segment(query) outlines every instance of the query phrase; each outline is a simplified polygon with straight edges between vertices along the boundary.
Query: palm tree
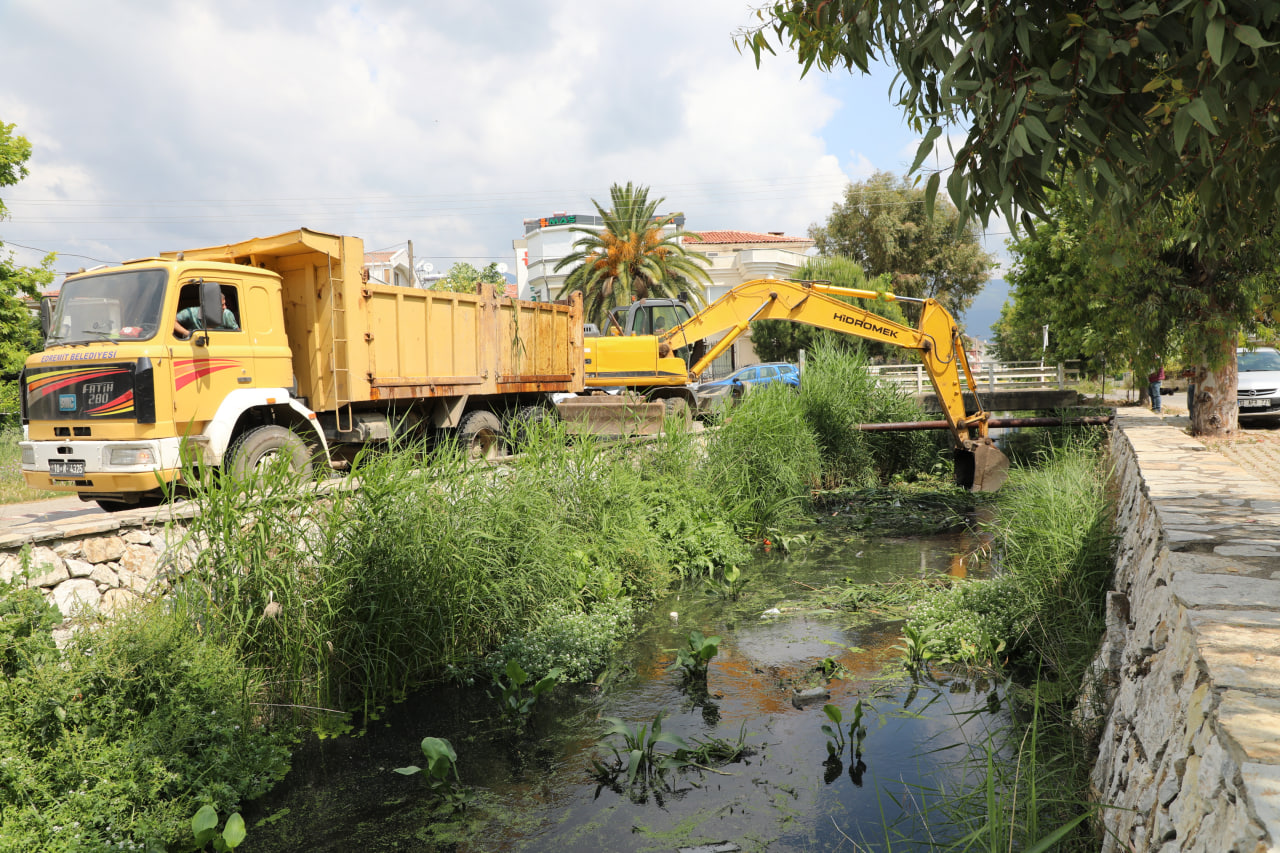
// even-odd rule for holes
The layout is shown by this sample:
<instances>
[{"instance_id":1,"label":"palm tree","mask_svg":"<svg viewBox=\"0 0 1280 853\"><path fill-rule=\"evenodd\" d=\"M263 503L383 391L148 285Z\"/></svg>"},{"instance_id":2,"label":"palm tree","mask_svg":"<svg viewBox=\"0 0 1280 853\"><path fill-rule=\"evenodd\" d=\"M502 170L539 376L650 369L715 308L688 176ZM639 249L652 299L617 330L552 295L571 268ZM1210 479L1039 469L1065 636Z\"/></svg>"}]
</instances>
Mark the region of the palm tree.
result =
<instances>
[{"instance_id":1,"label":"palm tree","mask_svg":"<svg viewBox=\"0 0 1280 853\"><path fill-rule=\"evenodd\" d=\"M660 217L654 212L665 199L648 200L648 187L614 184L610 190L612 208L607 211L592 200L604 223L603 230L578 226L570 230L584 235L573 243L574 251L559 261L554 271L577 264L565 281L564 293L583 292L586 319L603 327L610 309L646 297L675 297L683 290L697 307L705 304L705 285L711 281L703 265L706 255L685 248L679 239L687 234L680 230L664 232L674 219L671 215Z\"/></svg>"}]
</instances>

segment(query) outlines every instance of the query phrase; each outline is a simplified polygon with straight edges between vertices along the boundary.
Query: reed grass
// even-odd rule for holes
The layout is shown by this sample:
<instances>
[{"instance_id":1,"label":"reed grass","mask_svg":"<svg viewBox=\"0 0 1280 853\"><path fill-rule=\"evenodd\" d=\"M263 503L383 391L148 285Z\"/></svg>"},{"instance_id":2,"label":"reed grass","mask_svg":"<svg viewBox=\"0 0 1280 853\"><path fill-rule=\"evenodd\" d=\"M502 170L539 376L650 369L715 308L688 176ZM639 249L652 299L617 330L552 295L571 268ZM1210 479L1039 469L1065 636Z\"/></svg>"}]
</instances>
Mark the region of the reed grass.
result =
<instances>
[{"instance_id":1,"label":"reed grass","mask_svg":"<svg viewBox=\"0 0 1280 853\"><path fill-rule=\"evenodd\" d=\"M868 487L889 481L900 475L913 476L929 472L940 462L950 439L944 434L923 431L882 433L860 431L858 425L864 423L893 423L928 419L917 403L896 385L879 383L867 370L867 357L859 350L843 350L824 341L813 353L801 384L800 400L804 417L816 436L822 455L824 470L829 485Z\"/></svg>"},{"instance_id":2,"label":"reed grass","mask_svg":"<svg viewBox=\"0 0 1280 853\"><path fill-rule=\"evenodd\" d=\"M958 584L912 612L907 628L927 644L932 657L988 666L1005 682L1004 696L1012 713L1010 724L970 748L979 761L966 774L980 783L967 789L931 792L928 821L954 839L944 849L1089 851L1098 844L1087 823L1098 806L1090 802L1088 774L1095 754L1089 734L1073 716L1079 690L1104 628L1104 599L1113 562L1112 506L1106 488L1106 460L1092 448L1078 447L1044 451L1039 469L1015 469L996 499L1000 511L990 526L994 536L994 558L999 573L995 578Z\"/></svg>"}]
</instances>

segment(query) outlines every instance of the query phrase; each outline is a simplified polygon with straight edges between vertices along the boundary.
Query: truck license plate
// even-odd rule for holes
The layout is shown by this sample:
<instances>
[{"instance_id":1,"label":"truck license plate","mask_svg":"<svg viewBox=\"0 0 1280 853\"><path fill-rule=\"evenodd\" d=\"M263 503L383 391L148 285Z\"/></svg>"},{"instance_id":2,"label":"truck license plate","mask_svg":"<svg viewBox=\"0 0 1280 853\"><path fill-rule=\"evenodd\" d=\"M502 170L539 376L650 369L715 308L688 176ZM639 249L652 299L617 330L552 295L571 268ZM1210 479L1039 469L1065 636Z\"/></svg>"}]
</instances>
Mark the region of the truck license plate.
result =
<instances>
[{"instance_id":1,"label":"truck license plate","mask_svg":"<svg viewBox=\"0 0 1280 853\"><path fill-rule=\"evenodd\" d=\"M85 462L82 460L51 460L49 470L51 475L72 476L80 476L84 474L85 470Z\"/></svg>"}]
</instances>

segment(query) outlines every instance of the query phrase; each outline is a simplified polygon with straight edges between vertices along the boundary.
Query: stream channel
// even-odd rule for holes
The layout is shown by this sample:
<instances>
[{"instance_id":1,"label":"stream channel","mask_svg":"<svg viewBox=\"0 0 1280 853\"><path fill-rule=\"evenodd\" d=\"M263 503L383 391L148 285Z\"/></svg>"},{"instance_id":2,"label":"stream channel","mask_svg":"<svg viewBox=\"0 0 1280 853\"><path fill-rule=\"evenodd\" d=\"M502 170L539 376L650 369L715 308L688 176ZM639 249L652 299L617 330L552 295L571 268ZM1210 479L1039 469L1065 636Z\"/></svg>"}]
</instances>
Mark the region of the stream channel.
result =
<instances>
[{"instance_id":1,"label":"stream channel","mask_svg":"<svg viewBox=\"0 0 1280 853\"><path fill-rule=\"evenodd\" d=\"M966 784L966 755L978 753L990 732L1008 722L995 686L938 671L913 679L902 668L900 620L825 606L846 582L875 583L985 572L981 543L971 531L924 536L863 537L837 517L824 517L803 531L806 541L759 555L743 572L749 580L737 601L710 592L700 585L673 594L649 609L620 655L622 673L603 690L561 687L541 698L523 735L515 736L482 685L437 685L390 709L361 736L309 740L297 749L290 773L274 792L247 810L247 853L292 853L296 851L678 851L691 852L926 849L948 830L926 817L938 791ZM710 771L688 768L670 772L648 789L602 784L592 775L591 758L612 758L608 743L627 753L618 735L605 739L605 716L648 726L664 710L663 729L691 738L745 739L750 754ZM458 770L472 800L452 815L431 798L421 777L400 775L394 768L425 763L418 743L426 736L447 738L456 750ZM723 639L709 669L706 695L694 697L670 667L692 628ZM848 719L857 700L864 702L866 734L860 761L845 747L840 763L828 762L825 701L838 705ZM825 686L830 699L797 703L795 690ZM824 679L823 663L839 665L839 677Z\"/></svg>"}]
</instances>

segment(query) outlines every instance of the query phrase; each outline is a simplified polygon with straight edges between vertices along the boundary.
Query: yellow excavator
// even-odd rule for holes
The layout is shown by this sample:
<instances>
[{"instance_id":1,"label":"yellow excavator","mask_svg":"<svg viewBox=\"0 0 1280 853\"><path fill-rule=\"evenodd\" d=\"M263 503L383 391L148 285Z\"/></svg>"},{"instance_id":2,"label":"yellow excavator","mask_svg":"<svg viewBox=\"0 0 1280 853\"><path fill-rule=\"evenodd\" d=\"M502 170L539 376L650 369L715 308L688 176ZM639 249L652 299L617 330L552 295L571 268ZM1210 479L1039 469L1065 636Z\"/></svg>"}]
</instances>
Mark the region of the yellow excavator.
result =
<instances>
[{"instance_id":1,"label":"yellow excavator","mask_svg":"<svg viewBox=\"0 0 1280 853\"><path fill-rule=\"evenodd\" d=\"M587 388L623 387L662 404L668 414L683 414L693 402L692 384L756 319L784 320L842 332L919 352L955 441L956 481L972 491L996 491L1006 479L1009 461L988 436L989 416L974 393L976 412L967 413L961 386L961 370L971 390L977 388L954 319L937 301L833 286L822 282L758 279L738 285L696 315L680 300L644 300L614 310L607 329L584 343ZM913 329L841 300L833 296L915 303L919 306L919 323Z\"/></svg>"}]
</instances>

